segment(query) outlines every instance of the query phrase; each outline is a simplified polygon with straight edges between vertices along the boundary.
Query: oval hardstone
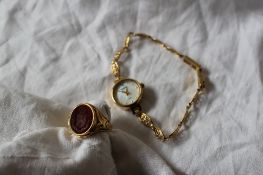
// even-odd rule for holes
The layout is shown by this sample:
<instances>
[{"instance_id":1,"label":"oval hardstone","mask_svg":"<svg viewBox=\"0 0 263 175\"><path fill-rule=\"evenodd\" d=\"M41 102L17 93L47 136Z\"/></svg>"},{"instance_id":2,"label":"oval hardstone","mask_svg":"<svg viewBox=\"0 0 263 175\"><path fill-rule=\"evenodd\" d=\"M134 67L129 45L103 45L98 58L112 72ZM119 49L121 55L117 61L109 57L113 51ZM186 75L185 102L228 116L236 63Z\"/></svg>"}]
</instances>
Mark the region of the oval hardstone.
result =
<instances>
[{"instance_id":1,"label":"oval hardstone","mask_svg":"<svg viewBox=\"0 0 263 175\"><path fill-rule=\"evenodd\" d=\"M77 106L73 111L71 115L70 122L70 126L73 131L77 134L81 134L86 132L90 127L92 123L93 117L93 113L91 107L87 106L89 105L82 104L78 106Z\"/></svg>"}]
</instances>

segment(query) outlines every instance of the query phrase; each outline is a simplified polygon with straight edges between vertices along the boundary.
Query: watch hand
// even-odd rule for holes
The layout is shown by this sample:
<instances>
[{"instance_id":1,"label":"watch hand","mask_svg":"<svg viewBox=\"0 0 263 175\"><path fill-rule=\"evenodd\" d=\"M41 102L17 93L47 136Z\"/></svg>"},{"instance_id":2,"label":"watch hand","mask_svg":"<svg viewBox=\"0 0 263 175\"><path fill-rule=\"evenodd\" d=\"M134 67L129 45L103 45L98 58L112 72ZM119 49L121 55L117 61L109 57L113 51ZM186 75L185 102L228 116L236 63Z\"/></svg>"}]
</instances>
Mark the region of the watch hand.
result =
<instances>
[{"instance_id":1,"label":"watch hand","mask_svg":"<svg viewBox=\"0 0 263 175\"><path fill-rule=\"evenodd\" d=\"M118 91L126 94L127 97L129 95L129 91L128 93L127 89L124 91L120 90Z\"/></svg>"},{"instance_id":2,"label":"watch hand","mask_svg":"<svg viewBox=\"0 0 263 175\"><path fill-rule=\"evenodd\" d=\"M125 92L127 96L130 94L127 87L126 88Z\"/></svg>"},{"instance_id":3,"label":"watch hand","mask_svg":"<svg viewBox=\"0 0 263 175\"><path fill-rule=\"evenodd\" d=\"M126 91L122 91L120 90L118 91L126 94Z\"/></svg>"},{"instance_id":4,"label":"watch hand","mask_svg":"<svg viewBox=\"0 0 263 175\"><path fill-rule=\"evenodd\" d=\"M124 86L119 90L123 90L127 88L128 87Z\"/></svg>"}]
</instances>

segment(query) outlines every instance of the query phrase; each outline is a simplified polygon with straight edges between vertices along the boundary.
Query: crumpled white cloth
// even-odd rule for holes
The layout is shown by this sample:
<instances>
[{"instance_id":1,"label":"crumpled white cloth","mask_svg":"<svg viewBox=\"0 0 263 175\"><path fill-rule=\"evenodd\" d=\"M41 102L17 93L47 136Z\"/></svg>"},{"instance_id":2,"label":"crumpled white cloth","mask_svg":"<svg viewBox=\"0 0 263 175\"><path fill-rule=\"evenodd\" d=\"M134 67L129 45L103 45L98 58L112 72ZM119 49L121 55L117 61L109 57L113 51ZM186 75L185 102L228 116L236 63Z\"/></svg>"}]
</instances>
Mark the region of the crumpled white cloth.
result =
<instances>
[{"instance_id":1,"label":"crumpled white cloth","mask_svg":"<svg viewBox=\"0 0 263 175\"><path fill-rule=\"evenodd\" d=\"M75 1L61 0L56 1L40 0L1 0L0 5L0 85L0 174L207 174L262 174L263 152L263 121L262 117L263 107L263 51L263 2L259 0L200 0L170 1L126 0L106 1L79 0ZM207 90L179 138L163 143L155 138L151 130L141 125L131 113L123 110L114 105L110 97L110 92L112 85L112 77L110 73L110 64L115 51L120 48L124 37L129 31L144 32L158 38L193 58L204 67L207 84ZM150 42L137 40L133 42L131 54L121 59L122 75L142 81L146 86L142 106L166 132L172 132L182 114L185 104L193 92L195 80L192 70L170 54ZM89 101L93 99L104 99L111 108L113 131L109 133L101 133L89 139L79 140L67 134L65 127L67 117L71 109L80 103Z\"/></svg>"},{"instance_id":2,"label":"crumpled white cloth","mask_svg":"<svg viewBox=\"0 0 263 175\"><path fill-rule=\"evenodd\" d=\"M173 171L169 166L160 156L149 147L137 139L127 134L120 130L116 129L108 133L99 133L87 139L80 139L68 132L67 125L67 120L70 113L71 109L62 105L57 104L51 101L23 93L9 90L1 86L0 93L3 98L0 100L1 108L1 116L4 132L0 132L2 136L0 144L0 173L3 174L93 174L158 174L165 172L172 175ZM108 118L110 118L109 108L105 102L96 100L89 102L94 105ZM162 163L162 168L158 169L152 169L149 167L154 167L156 163Z\"/></svg>"}]
</instances>

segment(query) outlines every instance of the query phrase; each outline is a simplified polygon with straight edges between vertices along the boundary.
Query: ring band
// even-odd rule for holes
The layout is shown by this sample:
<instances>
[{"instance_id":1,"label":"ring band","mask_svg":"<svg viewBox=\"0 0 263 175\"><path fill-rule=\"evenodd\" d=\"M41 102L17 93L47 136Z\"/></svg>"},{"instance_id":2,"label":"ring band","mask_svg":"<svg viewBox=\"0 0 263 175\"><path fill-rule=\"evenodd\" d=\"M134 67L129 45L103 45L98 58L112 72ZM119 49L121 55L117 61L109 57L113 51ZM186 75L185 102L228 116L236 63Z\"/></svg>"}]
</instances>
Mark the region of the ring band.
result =
<instances>
[{"instance_id":1,"label":"ring band","mask_svg":"<svg viewBox=\"0 0 263 175\"><path fill-rule=\"evenodd\" d=\"M72 112L70 117L68 121L68 125L70 129L71 133L79 137L84 138L99 132L111 130L112 127L110 123L108 118L103 115L96 107L88 103L84 103L86 104L81 104L76 107Z\"/></svg>"}]
</instances>

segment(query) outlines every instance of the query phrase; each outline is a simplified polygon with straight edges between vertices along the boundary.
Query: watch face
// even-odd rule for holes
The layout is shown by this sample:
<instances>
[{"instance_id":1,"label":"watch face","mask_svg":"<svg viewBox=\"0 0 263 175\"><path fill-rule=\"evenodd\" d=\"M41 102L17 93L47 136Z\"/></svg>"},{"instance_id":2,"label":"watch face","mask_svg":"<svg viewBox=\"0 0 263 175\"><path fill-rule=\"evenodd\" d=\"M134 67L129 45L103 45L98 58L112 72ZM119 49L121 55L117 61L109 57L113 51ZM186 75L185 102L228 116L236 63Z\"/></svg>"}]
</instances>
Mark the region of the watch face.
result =
<instances>
[{"instance_id":1,"label":"watch face","mask_svg":"<svg viewBox=\"0 0 263 175\"><path fill-rule=\"evenodd\" d=\"M116 83L113 88L113 98L116 103L121 106L129 106L139 101L141 97L142 89L140 83L135 80L131 79L123 79Z\"/></svg>"}]
</instances>

